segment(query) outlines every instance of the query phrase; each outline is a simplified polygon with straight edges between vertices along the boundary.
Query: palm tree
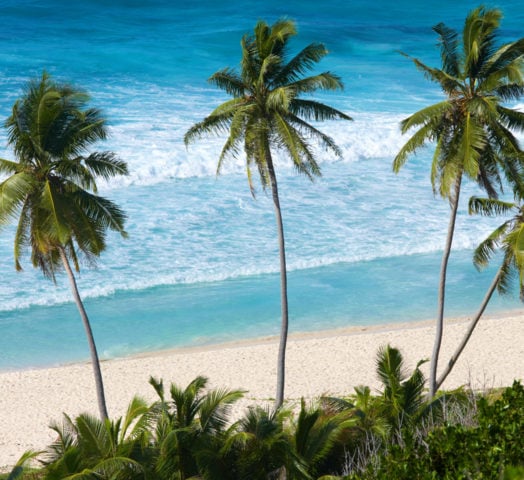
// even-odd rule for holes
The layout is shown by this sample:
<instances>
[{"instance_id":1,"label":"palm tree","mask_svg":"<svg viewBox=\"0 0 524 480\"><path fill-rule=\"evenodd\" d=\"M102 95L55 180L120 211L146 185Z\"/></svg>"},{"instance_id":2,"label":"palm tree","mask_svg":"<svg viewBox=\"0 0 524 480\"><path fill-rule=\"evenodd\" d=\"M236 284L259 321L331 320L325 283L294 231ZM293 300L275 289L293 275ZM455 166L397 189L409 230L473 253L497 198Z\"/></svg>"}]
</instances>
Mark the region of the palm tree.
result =
<instances>
[{"instance_id":1,"label":"palm tree","mask_svg":"<svg viewBox=\"0 0 524 480\"><path fill-rule=\"evenodd\" d=\"M112 421L108 419L100 420L88 414L81 414L73 420L65 414L62 424L53 423L51 427L57 434L56 440L43 453L41 461L45 467L45 479L50 480L69 478L92 478L112 480L125 479L143 479L148 467L147 463L151 420L150 409L143 399L135 396L129 405L125 417Z\"/></svg>"},{"instance_id":2,"label":"palm tree","mask_svg":"<svg viewBox=\"0 0 524 480\"><path fill-rule=\"evenodd\" d=\"M301 402L301 409L291 428L291 443L296 455L307 468L307 474L313 478L317 478L321 475L331 473L339 468L347 452L345 442L353 432L357 423L357 417L354 413L352 407L337 412L328 399L324 398L316 405L307 406L303 398ZM289 479L297 479L306 478L300 470L286 472Z\"/></svg>"},{"instance_id":3,"label":"palm tree","mask_svg":"<svg viewBox=\"0 0 524 480\"><path fill-rule=\"evenodd\" d=\"M513 274L518 273L520 297L524 301L524 205L520 203L507 202L495 199L472 197L469 203L469 210L471 214L478 214L489 216L513 214L514 215L505 221L491 233L475 250L473 259L475 266L479 269L485 268L496 251L500 249L502 253L502 262L493 279L476 314L471 320L467 330L460 343L448 362L444 370L437 380L437 389L440 387L451 371L465 347L488 304L495 290L502 294L508 294Z\"/></svg>"},{"instance_id":4,"label":"palm tree","mask_svg":"<svg viewBox=\"0 0 524 480\"><path fill-rule=\"evenodd\" d=\"M294 450L284 427L285 422L290 416L290 411L280 408L272 410L258 406L250 407L236 425L236 432L230 436L223 448L223 455L228 455L233 466L232 470L233 478L247 478L255 480L265 480L271 478L289 478L295 478L300 473L302 478L309 478L306 471L306 466Z\"/></svg>"},{"instance_id":5,"label":"palm tree","mask_svg":"<svg viewBox=\"0 0 524 480\"><path fill-rule=\"evenodd\" d=\"M334 90L343 88L340 78L328 72L307 77L303 74L311 69L328 53L324 45L317 43L310 44L287 62L289 40L296 34L295 23L289 20L281 20L270 26L260 20L254 28L254 36L244 35L241 44L242 50L241 73L229 68L218 71L210 77L209 81L233 97L219 106L202 121L192 126L186 133L184 139L186 145L203 136L214 133L218 134L228 132L228 137L219 157L217 171L219 175L225 158L239 155L242 149L245 156L247 173L250 188L253 195L252 170L254 165L258 171L263 188L271 187L277 226L280 261L282 322L281 327L275 407L279 407L283 401L285 378L285 356L288 328L287 280L284 233L273 154L282 154L290 157L296 170L312 180L320 174L320 169L310 144L310 138L318 141L328 150L339 156L341 152L332 139L310 124L307 120L352 119L347 115L316 100L299 98L304 94L320 90Z\"/></svg>"},{"instance_id":6,"label":"palm tree","mask_svg":"<svg viewBox=\"0 0 524 480\"><path fill-rule=\"evenodd\" d=\"M163 381L151 377L150 382L161 400L152 408L157 410L156 430L154 443L159 451L155 461L157 478L177 478L181 480L192 478L200 472L200 457L209 457L209 451L211 447L216 448L217 440L226 432L231 406L242 397L243 391L222 389L204 392L208 382L207 378L198 375L184 390L175 384L171 384L170 391L171 401L166 400ZM207 466L210 462L202 462Z\"/></svg>"},{"instance_id":7,"label":"palm tree","mask_svg":"<svg viewBox=\"0 0 524 480\"><path fill-rule=\"evenodd\" d=\"M447 99L416 112L401 123L402 134L415 129L414 133L394 159L393 168L397 173L410 156L429 142L435 145L431 169L432 188L449 201L451 211L446 241L441 264L435 342L431 360L429 386L431 397L436 393L436 378L438 359L443 332L446 272L450 254L462 181L464 177L472 179L491 197L495 197L502 188L504 176L516 191L523 191L522 168L523 153L511 129L524 130L524 113L505 107L502 103L518 99L524 92L523 65L524 39L496 47L497 33L502 15L498 9L488 10L480 6L466 17L461 43L456 31L441 23L433 28L439 38L442 63L442 69L429 67L416 58L411 59L430 81L437 82Z\"/></svg>"},{"instance_id":8,"label":"palm tree","mask_svg":"<svg viewBox=\"0 0 524 480\"><path fill-rule=\"evenodd\" d=\"M383 391L380 397L381 414L389 426L392 432L396 433L405 425L410 425L421 416L425 406L425 398L423 394L425 379L419 367L426 361L419 361L409 378L405 371L403 358L399 350L387 345L385 347L381 347L377 353L376 364L377 374L383 386Z\"/></svg>"},{"instance_id":9,"label":"palm tree","mask_svg":"<svg viewBox=\"0 0 524 480\"><path fill-rule=\"evenodd\" d=\"M106 122L97 109L87 107L89 95L70 86L54 83L45 72L40 79L31 81L24 95L14 104L11 116L7 119L8 143L13 149L17 161L0 160L0 173L9 177L0 183L0 227L17 217L18 221L14 241L14 257L16 270L22 270L20 260L24 250L30 250L32 265L41 269L44 275L56 282L55 274L62 268L66 271L87 336L95 378L99 409L102 419L107 418L103 384L97 352L89 320L80 297L70 261L79 272L81 255L92 264L106 247L106 233L108 228L126 236L124 228L125 215L121 209L109 200L97 195L96 177L107 179L128 173L126 163L117 159L112 152L87 152L93 144L107 137Z\"/></svg>"}]
</instances>

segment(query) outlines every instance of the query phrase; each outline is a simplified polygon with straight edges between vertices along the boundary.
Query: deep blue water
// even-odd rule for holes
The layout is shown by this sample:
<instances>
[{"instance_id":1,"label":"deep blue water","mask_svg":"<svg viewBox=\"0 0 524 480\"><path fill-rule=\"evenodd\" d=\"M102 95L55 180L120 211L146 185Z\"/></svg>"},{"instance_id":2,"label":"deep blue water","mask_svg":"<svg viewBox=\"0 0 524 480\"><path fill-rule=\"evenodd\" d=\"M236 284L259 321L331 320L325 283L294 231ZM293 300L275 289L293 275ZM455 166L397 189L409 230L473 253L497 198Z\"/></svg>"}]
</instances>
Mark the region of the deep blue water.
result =
<instances>
[{"instance_id":1,"label":"deep blue water","mask_svg":"<svg viewBox=\"0 0 524 480\"><path fill-rule=\"evenodd\" d=\"M405 140L399 133L399 120L441 96L399 51L419 57L428 64L438 65L438 52L431 26L441 21L460 30L466 13L478 3L442 1L431 5L404 0L395 2L342 1L232 2L112 1L63 2L55 1L1 1L3 25L0 31L0 119L5 119L28 79L47 71L53 76L86 89L111 122L111 137L101 148L112 150L129 163L131 175L102 186L102 193L119 203L128 213L129 240L113 236L96 269L84 268L78 280L103 358L148 350L277 334L280 322L278 260L274 215L270 198L259 189L256 201L250 195L241 159L228 164L219 178L214 176L222 139L208 139L185 149L182 140L184 132L226 97L205 82L210 75L225 66L238 67L241 36L250 32L259 18L272 22L283 16L296 19L299 33L291 45L296 50L315 40L326 44L330 52L318 67L341 75L346 90L321 96L322 100L354 116L355 122L318 125L336 140L345 155L341 161L319 152L323 176L314 183L296 175L284 159L277 158L288 253L291 332L374 323L407 321L433 318L436 306L436 283L449 210L445 202L432 194L429 179L429 150L414 157L399 175L392 174L391 161ZM88 358L86 340L64 276L54 286L26 262L26 271L15 273L12 258L13 228L0 231L0 370L54 364ZM449 282L448 316L473 314L489 283L494 269L479 273L471 265L471 251L500 220L468 217L465 206L475 187L466 184L460 211ZM491 3L505 12L500 41L517 39L522 33L524 10L519 0ZM519 308L517 298L496 298L490 311ZM11 158L4 131L0 131L0 156Z\"/></svg>"}]
</instances>

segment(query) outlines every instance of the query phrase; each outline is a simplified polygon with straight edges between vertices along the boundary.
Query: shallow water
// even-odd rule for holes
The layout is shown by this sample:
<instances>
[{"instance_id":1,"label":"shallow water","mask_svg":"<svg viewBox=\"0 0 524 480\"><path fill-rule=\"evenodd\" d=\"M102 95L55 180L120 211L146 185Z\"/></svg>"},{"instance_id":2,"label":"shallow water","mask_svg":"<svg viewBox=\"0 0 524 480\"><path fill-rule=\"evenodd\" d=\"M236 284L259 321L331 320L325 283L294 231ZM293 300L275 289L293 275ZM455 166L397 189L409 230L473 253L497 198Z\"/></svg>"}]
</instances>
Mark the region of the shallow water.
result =
<instances>
[{"instance_id":1,"label":"shallow water","mask_svg":"<svg viewBox=\"0 0 524 480\"><path fill-rule=\"evenodd\" d=\"M429 151L413 158L399 175L392 174L391 161L403 142L397 123L408 114L439 98L439 93L397 50L421 57L426 63L439 62L431 26L441 20L459 29L468 10L477 3L439 2L439 9L413 6L412 2L381 3L328 1L319 12L313 3L282 2L199 2L197 6L162 1L144 2L54 2L4 1L5 28L0 32L0 114L4 119L28 79L45 69L57 78L85 87L111 122L111 139L100 147L113 150L130 164L131 175L101 187L102 193L119 203L128 213L129 240L112 236L96 270L84 268L78 279L91 318L102 358L149 350L279 333L279 300L278 255L272 201L260 188L255 201L250 195L241 159L227 164L222 176L215 178L216 161L223 139L205 140L185 149L181 136L225 97L206 84L206 78L218 69L239 64L239 39L262 17L271 22L284 14L297 20L299 34L293 44L294 49L313 41L323 41L331 51L319 67L341 74L346 90L320 98L351 115L356 120L318 125L335 139L343 151L342 161L318 152L324 176L313 183L295 174L283 158L277 158L288 255L291 331L313 330L352 325L433 318L435 312L437 279L448 214L447 204L432 194L429 179ZM3 282L0 291L0 369L47 365L87 358L87 344L64 276L55 287L26 263L26 271L16 274L12 265L12 227L0 233L0 267ZM494 269L480 274L471 265L471 250L501 221L467 216L466 201L477 190L466 184L459 218L449 282L448 316L467 315L476 309ZM503 38L514 39L521 35L524 13L518 1L504 1ZM518 308L518 298L494 299L492 311ZM0 156L12 158L3 130L0 139Z\"/></svg>"}]
</instances>

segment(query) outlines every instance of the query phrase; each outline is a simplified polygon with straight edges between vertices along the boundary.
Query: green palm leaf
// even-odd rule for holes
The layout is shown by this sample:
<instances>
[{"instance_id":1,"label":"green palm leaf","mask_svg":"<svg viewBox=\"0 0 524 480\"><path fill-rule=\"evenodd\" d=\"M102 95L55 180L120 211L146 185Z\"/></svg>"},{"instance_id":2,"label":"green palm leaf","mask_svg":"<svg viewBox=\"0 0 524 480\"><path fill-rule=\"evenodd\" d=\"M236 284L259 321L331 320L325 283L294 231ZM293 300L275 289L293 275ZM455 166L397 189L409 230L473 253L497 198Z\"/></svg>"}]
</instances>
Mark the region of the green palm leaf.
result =
<instances>
[{"instance_id":1,"label":"green palm leaf","mask_svg":"<svg viewBox=\"0 0 524 480\"><path fill-rule=\"evenodd\" d=\"M324 45L320 43L312 43L304 48L297 54L284 66L275 79L275 84L288 84L299 79L310 70L327 55L328 51Z\"/></svg>"},{"instance_id":2,"label":"green palm leaf","mask_svg":"<svg viewBox=\"0 0 524 480\"><path fill-rule=\"evenodd\" d=\"M24 200L32 190L34 185L31 176L23 172L21 173L15 173L0 184L0 227L6 224L16 217L17 213L22 206Z\"/></svg>"},{"instance_id":3,"label":"green palm leaf","mask_svg":"<svg viewBox=\"0 0 524 480\"><path fill-rule=\"evenodd\" d=\"M453 77L457 77L460 73L459 54L458 50L459 46L459 42L458 35L456 31L447 27L444 23L440 23L433 27L433 29L439 36L441 48L441 54L443 70Z\"/></svg>"}]
</instances>

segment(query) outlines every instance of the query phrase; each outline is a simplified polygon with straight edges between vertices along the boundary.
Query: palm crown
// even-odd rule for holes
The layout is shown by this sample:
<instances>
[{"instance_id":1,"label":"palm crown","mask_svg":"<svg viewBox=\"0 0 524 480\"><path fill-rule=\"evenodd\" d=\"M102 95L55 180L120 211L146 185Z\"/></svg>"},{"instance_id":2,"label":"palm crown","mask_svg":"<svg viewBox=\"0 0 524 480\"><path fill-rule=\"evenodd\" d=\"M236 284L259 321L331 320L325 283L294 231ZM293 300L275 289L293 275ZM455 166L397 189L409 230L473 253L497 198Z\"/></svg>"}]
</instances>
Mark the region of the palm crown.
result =
<instances>
[{"instance_id":1,"label":"palm crown","mask_svg":"<svg viewBox=\"0 0 524 480\"><path fill-rule=\"evenodd\" d=\"M297 170L311 178L320 174L320 169L310 147L309 138L315 139L339 156L340 152L333 139L310 124L305 120L350 119L346 114L315 100L299 98L303 94L319 90L335 90L343 87L339 77L328 72L306 77L302 76L328 53L322 44L314 43L307 46L286 63L289 38L296 34L295 23L283 19L270 26L262 21L257 23L253 36L244 36L241 42L242 54L240 74L229 68L221 70L210 77L210 82L234 97L217 107L209 116L189 129L185 136L186 144L205 134L229 132L228 138L221 152L217 169L218 174L225 158L230 155L235 156L244 150L250 186L253 192L251 172L253 164L257 166L263 187L270 185L267 157L270 145L276 146L291 158Z\"/></svg>"},{"instance_id":2,"label":"palm crown","mask_svg":"<svg viewBox=\"0 0 524 480\"><path fill-rule=\"evenodd\" d=\"M408 156L428 141L436 143L432 167L432 183L435 190L439 189L443 196L449 196L450 187L458 176L464 173L487 191L488 195L495 197L502 184L502 172L516 190L523 190L522 167L523 154L511 129L524 130L524 113L505 107L501 103L518 99L524 92L523 65L524 39L496 48L496 32L502 15L499 10L486 10L481 7L472 11L467 17L463 32L461 45L456 31L441 23L433 28L439 36L442 65L441 69L429 67L417 59L413 59L416 66L431 80L439 84L447 98L443 101L420 110L402 122L402 132L406 133L413 128L418 129L401 150L394 161L394 170L398 171L405 162Z\"/></svg>"},{"instance_id":3,"label":"palm crown","mask_svg":"<svg viewBox=\"0 0 524 480\"><path fill-rule=\"evenodd\" d=\"M509 292L511 281L513 274L518 274L520 297L524 301L524 207L521 202L515 203L492 199L472 197L469 203L470 213L492 216L503 214L512 216L506 220L491 233L476 249L474 253L474 265L480 269L486 267L499 248L502 255L499 279L497 285L497 289L500 293L504 294Z\"/></svg>"},{"instance_id":4,"label":"palm crown","mask_svg":"<svg viewBox=\"0 0 524 480\"><path fill-rule=\"evenodd\" d=\"M123 227L125 215L114 203L97 195L96 177L107 179L120 174L127 174L126 163L117 159L112 152L87 153L88 148L98 141L106 138L106 124L98 110L85 107L89 99L87 94L67 86L54 84L45 73L40 80L31 82L25 95L14 105L11 116L7 120L8 142L13 148L17 161L0 160L0 172L10 176L0 184L0 225L7 223L10 218L19 216L15 239L15 264L17 269L21 269L20 258L24 248L30 248L33 265L41 268L44 274L54 279L56 269L60 267L60 255L58 247L63 248L78 270L79 266L77 252L81 252L89 261L93 261L106 247L105 238L107 228L126 234Z\"/></svg>"}]
</instances>

